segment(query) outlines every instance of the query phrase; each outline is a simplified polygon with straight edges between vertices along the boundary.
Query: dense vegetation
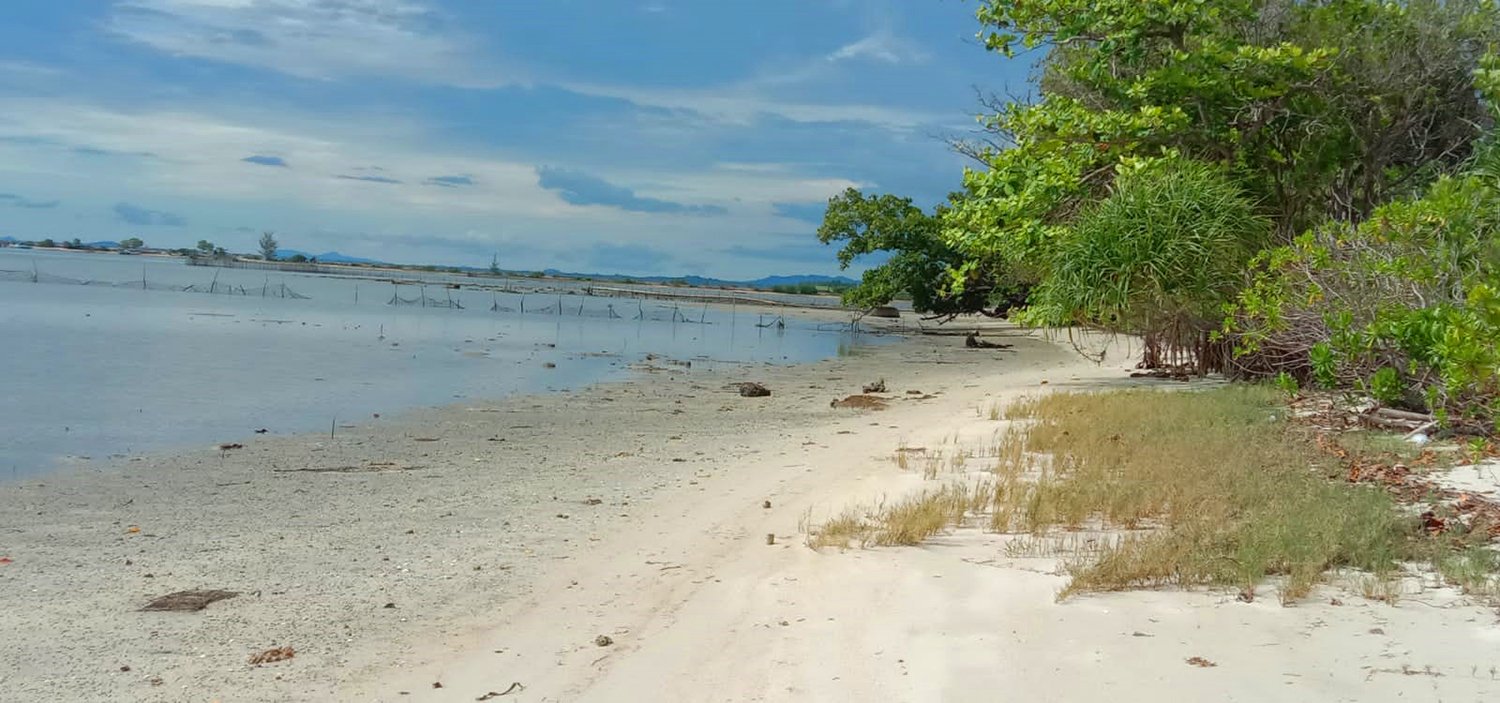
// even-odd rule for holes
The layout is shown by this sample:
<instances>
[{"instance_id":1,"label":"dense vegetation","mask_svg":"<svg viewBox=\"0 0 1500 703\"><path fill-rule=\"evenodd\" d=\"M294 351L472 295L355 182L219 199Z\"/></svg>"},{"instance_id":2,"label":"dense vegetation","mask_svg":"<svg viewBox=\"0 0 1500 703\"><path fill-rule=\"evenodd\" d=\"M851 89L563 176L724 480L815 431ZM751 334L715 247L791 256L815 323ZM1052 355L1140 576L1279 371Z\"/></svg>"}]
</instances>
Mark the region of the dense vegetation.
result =
<instances>
[{"instance_id":1,"label":"dense vegetation","mask_svg":"<svg viewBox=\"0 0 1500 703\"><path fill-rule=\"evenodd\" d=\"M1146 337L1146 365L1183 364L1201 371L1361 389L1392 405L1441 413L1448 420L1492 426L1500 416L1500 149L1492 145L1500 87L1500 8L1488 0L984 0L976 11L985 47L1003 55L1040 51L1037 92L1030 100L990 101L982 138L959 147L980 164L962 173L962 188L931 214L898 197L848 192L832 200L819 239L843 244L841 262L876 251L890 252L889 261L870 270L845 300L866 307L908 293L919 310L942 316L981 312L1039 325L1083 325Z\"/></svg>"}]
</instances>

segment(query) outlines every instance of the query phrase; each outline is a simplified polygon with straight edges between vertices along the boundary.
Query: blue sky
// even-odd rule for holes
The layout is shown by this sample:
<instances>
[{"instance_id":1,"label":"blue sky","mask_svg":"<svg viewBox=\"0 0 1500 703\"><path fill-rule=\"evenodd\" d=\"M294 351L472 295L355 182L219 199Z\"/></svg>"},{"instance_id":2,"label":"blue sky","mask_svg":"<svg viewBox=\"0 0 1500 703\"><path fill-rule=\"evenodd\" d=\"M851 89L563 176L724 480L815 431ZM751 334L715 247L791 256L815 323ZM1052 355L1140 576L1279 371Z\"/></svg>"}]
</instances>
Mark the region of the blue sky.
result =
<instances>
[{"instance_id":1,"label":"blue sky","mask_svg":"<svg viewBox=\"0 0 1500 703\"><path fill-rule=\"evenodd\" d=\"M22 238L143 239L152 245L180 246L206 238L234 250L252 250L261 230L274 230L285 247L403 261L486 266L495 253L506 267L743 277L837 270L831 251L812 239L823 201L848 186L904 194L931 206L957 185L964 162L940 140L973 129L974 90L1024 92L1027 66L988 54L975 41L974 3L955 0L547 0L9 0L0 11L0 231Z\"/></svg>"}]
</instances>

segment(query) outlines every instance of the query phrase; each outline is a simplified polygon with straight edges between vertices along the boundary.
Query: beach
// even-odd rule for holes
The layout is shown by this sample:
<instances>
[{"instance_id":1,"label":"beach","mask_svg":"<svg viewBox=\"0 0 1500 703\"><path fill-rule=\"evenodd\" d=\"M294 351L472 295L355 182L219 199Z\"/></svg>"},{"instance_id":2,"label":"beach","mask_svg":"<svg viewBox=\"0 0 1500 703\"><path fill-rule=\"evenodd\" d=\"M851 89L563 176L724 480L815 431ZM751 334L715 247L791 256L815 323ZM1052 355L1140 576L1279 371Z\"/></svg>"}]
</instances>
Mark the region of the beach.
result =
<instances>
[{"instance_id":1,"label":"beach","mask_svg":"<svg viewBox=\"0 0 1500 703\"><path fill-rule=\"evenodd\" d=\"M813 551L804 530L854 503L908 494L934 482L894 459L905 448L958 455L1004 429L991 410L1026 394L1152 384L1128 378L1129 354L1113 353L1095 365L1068 345L1001 326L986 335L1010 349L966 349L961 337L921 337L793 367L750 364L701 371L659 360L621 383L364 418L327 433L245 440L242 447L134 457L0 486L0 628L0 690L7 701L934 700L1169 698L1173 700L1484 700L1500 691L1500 633L1493 613L1434 585L1388 605L1331 589L1289 609L1268 596L1246 604L1223 592L1144 592L1055 598L1064 582L1057 559L1009 552L1006 537L963 528L918 547ZM187 589L221 589L238 594L194 612L141 611L152 598ZM884 410L829 407L883 378ZM252 655L285 646L290 659L251 666ZM770 397L741 397L735 383L762 382Z\"/></svg>"}]
</instances>

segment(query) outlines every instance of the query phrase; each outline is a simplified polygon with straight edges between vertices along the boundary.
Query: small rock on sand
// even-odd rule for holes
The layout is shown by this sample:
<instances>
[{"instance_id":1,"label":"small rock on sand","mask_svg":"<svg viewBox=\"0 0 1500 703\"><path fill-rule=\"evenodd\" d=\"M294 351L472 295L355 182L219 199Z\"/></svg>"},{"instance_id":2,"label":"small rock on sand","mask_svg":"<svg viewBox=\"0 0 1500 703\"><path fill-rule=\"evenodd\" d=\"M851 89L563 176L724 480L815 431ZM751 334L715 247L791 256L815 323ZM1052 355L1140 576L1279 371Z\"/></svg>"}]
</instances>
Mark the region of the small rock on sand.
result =
<instances>
[{"instance_id":1,"label":"small rock on sand","mask_svg":"<svg viewBox=\"0 0 1500 703\"><path fill-rule=\"evenodd\" d=\"M766 397L771 395L771 391L765 386L759 383L753 382L744 382L739 384L738 389L739 394L744 397Z\"/></svg>"}]
</instances>

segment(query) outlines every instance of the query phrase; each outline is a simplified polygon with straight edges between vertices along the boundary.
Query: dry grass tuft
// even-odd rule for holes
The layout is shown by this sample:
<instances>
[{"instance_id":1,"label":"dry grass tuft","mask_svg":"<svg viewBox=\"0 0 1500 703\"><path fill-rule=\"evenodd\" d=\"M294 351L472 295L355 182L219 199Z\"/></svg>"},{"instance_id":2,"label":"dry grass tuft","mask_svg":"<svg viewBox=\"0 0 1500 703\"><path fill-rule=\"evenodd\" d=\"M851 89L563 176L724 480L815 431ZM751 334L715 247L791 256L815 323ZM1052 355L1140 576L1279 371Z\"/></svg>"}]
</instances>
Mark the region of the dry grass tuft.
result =
<instances>
[{"instance_id":1,"label":"dry grass tuft","mask_svg":"<svg viewBox=\"0 0 1500 703\"><path fill-rule=\"evenodd\" d=\"M1375 488L1332 481L1310 467L1311 446L1280 421L1275 393L1266 389L1233 387L1198 393L1140 391L1097 394L1054 394L1032 401L1014 412L1034 421L1027 433L1009 435L1005 441L1021 444L1006 454L1023 459L1000 467L992 519L994 529L1044 534L1057 527L1076 529L1090 523L1127 531L1154 527L1067 566L1072 579L1063 594L1169 586L1212 585L1248 589L1271 575L1284 576L1283 599L1302 598L1332 568L1354 568L1387 580L1397 572L1399 563L1412 556L1417 538L1416 524L1398 511L1389 496Z\"/></svg>"},{"instance_id":2,"label":"dry grass tuft","mask_svg":"<svg viewBox=\"0 0 1500 703\"><path fill-rule=\"evenodd\" d=\"M978 516L991 531L1021 535L1008 542L1007 551L1063 557L1070 582L1059 597L1078 593L1164 587L1216 586L1253 593L1256 586L1274 576L1283 602L1301 599L1332 573L1356 574L1360 592L1391 603L1400 595L1403 563L1429 563L1449 582L1474 595L1500 598L1500 555L1482 534L1427 536L1420 521L1378 486L1349 483L1300 430L1288 424L1279 394L1268 388L1233 386L1198 392L1127 391L1090 394L1054 394L1019 400L1005 410L1011 424L996 431L984 455L996 459L991 478L976 485L953 482L889 505L847 511L809 535L813 547L913 545ZM937 478L942 461L940 451L925 456L924 477ZM956 446L949 465L961 472L970 453Z\"/></svg>"},{"instance_id":3,"label":"dry grass tuft","mask_svg":"<svg viewBox=\"0 0 1500 703\"><path fill-rule=\"evenodd\" d=\"M868 507L852 507L830 520L814 528L803 527L808 534L807 545L815 549L834 547L845 549L854 546L864 547L909 546L917 545L955 525L962 524L970 514L984 507L988 500L991 483L981 482L972 485L954 482L932 490L926 490L889 504L883 503Z\"/></svg>"}]
</instances>

